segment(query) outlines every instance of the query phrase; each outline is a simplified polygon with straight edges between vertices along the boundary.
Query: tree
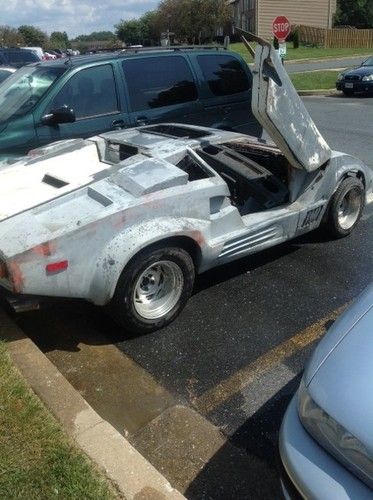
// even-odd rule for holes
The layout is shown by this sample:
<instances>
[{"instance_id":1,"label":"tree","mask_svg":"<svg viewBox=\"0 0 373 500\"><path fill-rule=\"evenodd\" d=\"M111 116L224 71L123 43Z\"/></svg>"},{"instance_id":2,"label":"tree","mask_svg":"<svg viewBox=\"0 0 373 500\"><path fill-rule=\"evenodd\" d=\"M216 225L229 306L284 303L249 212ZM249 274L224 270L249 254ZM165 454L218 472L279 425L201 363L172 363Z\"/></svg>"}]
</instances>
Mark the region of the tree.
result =
<instances>
[{"instance_id":1,"label":"tree","mask_svg":"<svg viewBox=\"0 0 373 500\"><path fill-rule=\"evenodd\" d=\"M83 42L90 41L108 41L110 40L117 41L117 37L116 36L113 32L109 31L101 31L97 32L93 32L87 35L80 35L75 38L74 41L79 41Z\"/></svg>"},{"instance_id":2,"label":"tree","mask_svg":"<svg viewBox=\"0 0 373 500\"><path fill-rule=\"evenodd\" d=\"M160 38L160 31L157 24L157 20L158 20L156 11L148 11L140 18L142 25L142 31L143 41L147 44L151 44L154 42L158 42Z\"/></svg>"},{"instance_id":3,"label":"tree","mask_svg":"<svg viewBox=\"0 0 373 500\"><path fill-rule=\"evenodd\" d=\"M130 45L137 44L141 44L143 40L143 24L141 19L132 19L130 20L122 20L115 26L116 34L120 40L124 41L126 44Z\"/></svg>"},{"instance_id":4,"label":"tree","mask_svg":"<svg viewBox=\"0 0 373 500\"><path fill-rule=\"evenodd\" d=\"M69 41L68 36L66 32L60 32L56 31L51 33L49 41L49 44L48 44L51 49L65 49L69 48Z\"/></svg>"},{"instance_id":5,"label":"tree","mask_svg":"<svg viewBox=\"0 0 373 500\"><path fill-rule=\"evenodd\" d=\"M48 37L46 33L35 27L30 25L23 25L18 28L18 31L22 36L26 45L31 46L38 46L43 47L48 41Z\"/></svg>"},{"instance_id":6,"label":"tree","mask_svg":"<svg viewBox=\"0 0 373 500\"><path fill-rule=\"evenodd\" d=\"M17 29L7 26L3 25L5 26L0 26L0 46L7 47L14 47L25 44L23 36L19 33Z\"/></svg>"},{"instance_id":7,"label":"tree","mask_svg":"<svg viewBox=\"0 0 373 500\"><path fill-rule=\"evenodd\" d=\"M337 9L335 20L335 25L351 25L360 28L373 28L373 4L372 0L338 0Z\"/></svg>"},{"instance_id":8,"label":"tree","mask_svg":"<svg viewBox=\"0 0 373 500\"><path fill-rule=\"evenodd\" d=\"M158 22L163 26L162 31L172 30L178 39L184 39L194 43L203 39L211 40L215 35L218 29L226 25L230 18L230 10L225 0L162 0L157 11L158 17Z\"/></svg>"}]
</instances>

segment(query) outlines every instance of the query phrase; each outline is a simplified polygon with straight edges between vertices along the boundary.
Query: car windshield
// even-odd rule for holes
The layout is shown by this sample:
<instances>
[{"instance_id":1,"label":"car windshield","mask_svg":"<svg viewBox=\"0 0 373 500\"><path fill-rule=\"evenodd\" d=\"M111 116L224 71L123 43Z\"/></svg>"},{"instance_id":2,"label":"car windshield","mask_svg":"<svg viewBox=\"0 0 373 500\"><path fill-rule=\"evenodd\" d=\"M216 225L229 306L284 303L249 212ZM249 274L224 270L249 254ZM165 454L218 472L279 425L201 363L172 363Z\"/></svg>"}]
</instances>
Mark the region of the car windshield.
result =
<instances>
[{"instance_id":1,"label":"car windshield","mask_svg":"<svg viewBox=\"0 0 373 500\"><path fill-rule=\"evenodd\" d=\"M54 82L57 79L67 70L63 67L52 67L28 66L20 69L0 84L0 124L14 118L22 116L30 111L44 95Z\"/></svg>"},{"instance_id":2,"label":"car windshield","mask_svg":"<svg viewBox=\"0 0 373 500\"><path fill-rule=\"evenodd\" d=\"M364 61L362 65L365 66L373 66L373 56L371 57L370 57L365 61Z\"/></svg>"}]
</instances>

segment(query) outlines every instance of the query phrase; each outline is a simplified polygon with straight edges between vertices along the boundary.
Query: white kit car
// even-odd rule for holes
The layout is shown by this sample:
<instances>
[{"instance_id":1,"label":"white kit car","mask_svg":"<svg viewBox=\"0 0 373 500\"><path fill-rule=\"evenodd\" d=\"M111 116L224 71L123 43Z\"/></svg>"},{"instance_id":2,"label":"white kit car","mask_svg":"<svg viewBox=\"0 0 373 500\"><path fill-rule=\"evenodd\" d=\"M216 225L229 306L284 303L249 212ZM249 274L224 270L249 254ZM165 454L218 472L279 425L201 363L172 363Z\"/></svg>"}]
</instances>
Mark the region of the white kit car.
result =
<instances>
[{"instance_id":1,"label":"white kit car","mask_svg":"<svg viewBox=\"0 0 373 500\"><path fill-rule=\"evenodd\" d=\"M107 133L86 140L78 139L59 142L34 151L27 157L0 170L0 285L19 294L83 298L98 305L106 305L117 320L127 329L138 333L152 331L169 323L179 314L192 292L195 274L275 245L324 225L331 236L341 237L349 234L358 222L366 202L372 195L373 172L359 160L343 153L332 151L319 132L295 90L275 50L261 40L256 49L252 102L253 112L275 144L231 132L178 124L161 124Z\"/></svg>"}]
</instances>

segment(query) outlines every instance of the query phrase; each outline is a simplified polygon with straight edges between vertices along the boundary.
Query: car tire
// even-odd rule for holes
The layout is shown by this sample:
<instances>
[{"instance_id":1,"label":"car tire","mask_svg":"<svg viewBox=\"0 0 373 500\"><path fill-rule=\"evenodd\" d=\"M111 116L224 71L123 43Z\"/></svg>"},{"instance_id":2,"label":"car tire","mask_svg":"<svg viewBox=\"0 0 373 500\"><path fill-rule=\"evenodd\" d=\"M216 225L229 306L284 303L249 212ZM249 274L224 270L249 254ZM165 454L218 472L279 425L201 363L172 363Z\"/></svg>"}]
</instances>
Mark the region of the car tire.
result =
<instances>
[{"instance_id":1,"label":"car tire","mask_svg":"<svg viewBox=\"0 0 373 500\"><path fill-rule=\"evenodd\" d=\"M343 94L347 97L353 97L354 93L354 91L353 90L349 90L343 89Z\"/></svg>"},{"instance_id":2,"label":"car tire","mask_svg":"<svg viewBox=\"0 0 373 500\"><path fill-rule=\"evenodd\" d=\"M144 250L134 257L124 269L118 281L114 295L109 305L109 311L114 320L129 332L137 334L149 333L164 327L173 321L185 306L193 290L195 271L194 263L188 252L181 248L168 246L163 248L151 247Z\"/></svg>"},{"instance_id":3,"label":"car tire","mask_svg":"<svg viewBox=\"0 0 373 500\"><path fill-rule=\"evenodd\" d=\"M348 177L341 182L333 196L330 202L326 218L326 222L325 226L329 234L336 238L341 238L349 235L357 224L361 216L365 203L365 191L364 186L360 179L353 177Z\"/></svg>"}]
</instances>

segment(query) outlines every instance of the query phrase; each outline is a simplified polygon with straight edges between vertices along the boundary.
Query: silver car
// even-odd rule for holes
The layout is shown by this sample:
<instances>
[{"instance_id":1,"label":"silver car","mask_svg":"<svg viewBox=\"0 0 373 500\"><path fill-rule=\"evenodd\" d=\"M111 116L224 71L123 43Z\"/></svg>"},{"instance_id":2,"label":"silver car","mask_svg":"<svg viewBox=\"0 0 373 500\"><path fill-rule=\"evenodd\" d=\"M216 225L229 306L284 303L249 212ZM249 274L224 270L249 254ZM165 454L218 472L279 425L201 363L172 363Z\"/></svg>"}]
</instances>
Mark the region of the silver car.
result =
<instances>
[{"instance_id":1,"label":"silver car","mask_svg":"<svg viewBox=\"0 0 373 500\"><path fill-rule=\"evenodd\" d=\"M305 499L336 500L352 499L358 500L373 499L373 283L352 306L336 321L316 349L305 372L299 389L290 404L285 415L280 434L280 454L286 472L282 480L283 490L287 498L292 498L293 486Z\"/></svg>"},{"instance_id":2,"label":"silver car","mask_svg":"<svg viewBox=\"0 0 373 500\"><path fill-rule=\"evenodd\" d=\"M294 88L276 52L269 43L257 44L251 109L275 144L232 132L177 124L161 124L108 133L85 140L63 141L31 152L29 157L0 170L0 284L16 293L82 298L99 305L108 305L113 316L128 330L143 333L165 326L179 314L192 292L195 274L278 244L322 226L334 237L344 237L354 229L367 202L372 201L373 171L361 161L344 153L332 151L319 132Z\"/></svg>"}]
</instances>

